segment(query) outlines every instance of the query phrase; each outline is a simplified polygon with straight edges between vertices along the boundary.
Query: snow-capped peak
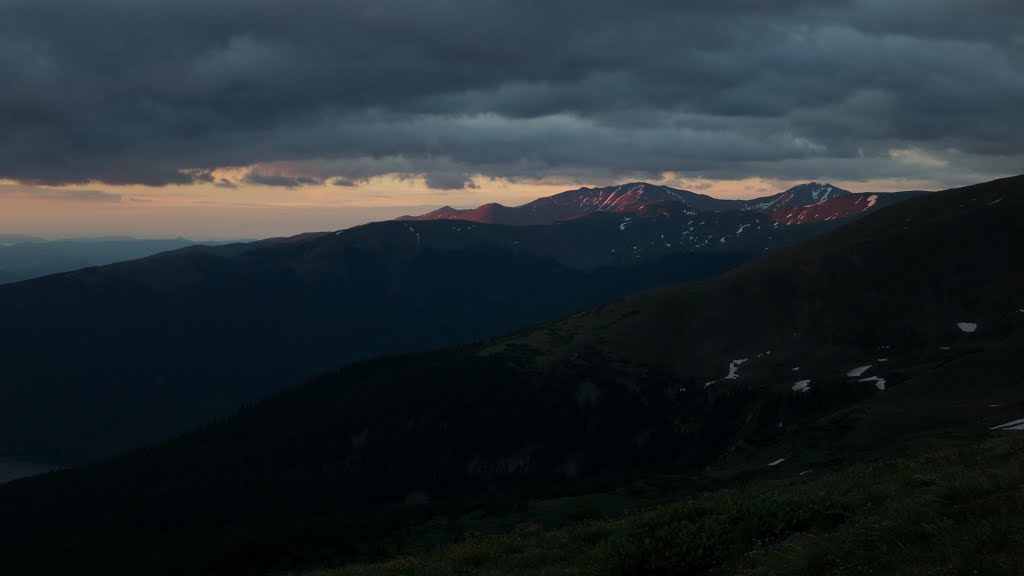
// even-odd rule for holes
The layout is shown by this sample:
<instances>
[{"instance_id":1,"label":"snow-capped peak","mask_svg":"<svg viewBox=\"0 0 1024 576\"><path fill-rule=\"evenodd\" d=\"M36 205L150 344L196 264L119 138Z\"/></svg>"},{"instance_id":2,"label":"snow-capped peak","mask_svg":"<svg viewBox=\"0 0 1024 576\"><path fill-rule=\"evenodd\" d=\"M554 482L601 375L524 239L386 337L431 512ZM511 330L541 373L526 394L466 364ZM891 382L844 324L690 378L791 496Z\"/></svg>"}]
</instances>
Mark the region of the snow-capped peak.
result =
<instances>
[{"instance_id":1,"label":"snow-capped peak","mask_svg":"<svg viewBox=\"0 0 1024 576\"><path fill-rule=\"evenodd\" d=\"M827 183L811 182L809 183L796 186L787 191L796 199L800 200L807 204L818 204L838 196L850 194L851 193Z\"/></svg>"}]
</instances>

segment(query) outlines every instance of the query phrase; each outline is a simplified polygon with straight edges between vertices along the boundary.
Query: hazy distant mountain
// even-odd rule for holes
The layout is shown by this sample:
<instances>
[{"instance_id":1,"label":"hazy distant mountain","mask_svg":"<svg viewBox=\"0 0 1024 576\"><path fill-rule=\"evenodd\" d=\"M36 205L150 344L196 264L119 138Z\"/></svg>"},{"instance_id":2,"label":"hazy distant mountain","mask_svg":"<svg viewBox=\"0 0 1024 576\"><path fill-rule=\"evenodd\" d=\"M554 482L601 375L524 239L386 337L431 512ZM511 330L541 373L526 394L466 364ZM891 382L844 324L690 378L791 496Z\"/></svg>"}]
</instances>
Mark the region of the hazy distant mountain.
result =
<instances>
[{"instance_id":1,"label":"hazy distant mountain","mask_svg":"<svg viewBox=\"0 0 1024 576\"><path fill-rule=\"evenodd\" d=\"M48 241L43 239L25 236L0 236L0 283L19 281L78 269L145 257L161 252L192 245L196 242L182 238L158 240L117 237L58 240Z\"/></svg>"},{"instance_id":2,"label":"hazy distant mountain","mask_svg":"<svg viewBox=\"0 0 1024 576\"><path fill-rule=\"evenodd\" d=\"M724 200L693 192L645 183L635 183L602 188L581 188L538 199L519 207L508 207L493 203L474 209L459 210L447 206L421 216L405 216L398 220L445 220L452 219L508 225L533 225L573 219L600 212L634 213L655 204L668 203L679 203L692 210L725 212L732 211L762 211L781 224L809 223L853 216L877 207L909 198L916 193L854 194L831 185L811 182L774 195L750 200ZM872 201L856 202L852 200L874 197Z\"/></svg>"},{"instance_id":3,"label":"hazy distant mountain","mask_svg":"<svg viewBox=\"0 0 1024 576\"><path fill-rule=\"evenodd\" d=\"M46 241L42 238L27 235L11 234L0 234L0 246L22 243L35 242L44 242Z\"/></svg>"},{"instance_id":4,"label":"hazy distant mountain","mask_svg":"<svg viewBox=\"0 0 1024 576\"><path fill-rule=\"evenodd\" d=\"M50 470L50 468L34 464L16 461L6 460L0 460L0 484L16 479L44 473Z\"/></svg>"},{"instance_id":5,"label":"hazy distant mountain","mask_svg":"<svg viewBox=\"0 0 1024 576\"><path fill-rule=\"evenodd\" d=\"M286 571L298 565L403 555L402 541L416 522L449 522L488 502L591 489L607 480L700 469L714 462L754 462L762 470L784 462L790 478L850 451L880 450L899 439L956 425L984 429L1022 417L1024 366L1018 360L1024 341L1024 230L1024 176L936 194L906 202L705 282L656 290L505 337L450 350L363 362L322 376L175 441L103 464L0 488L0 516L9 519L0 535L0 551L11 565L73 573L85 566L124 573L233 573ZM452 223L387 223L407 235L407 248L455 239ZM332 237L327 246L305 248L307 254L342 249ZM378 242L367 228L359 232L360 244ZM291 265L309 279L307 264ZM243 368L230 362L225 377Z\"/></svg>"}]
</instances>

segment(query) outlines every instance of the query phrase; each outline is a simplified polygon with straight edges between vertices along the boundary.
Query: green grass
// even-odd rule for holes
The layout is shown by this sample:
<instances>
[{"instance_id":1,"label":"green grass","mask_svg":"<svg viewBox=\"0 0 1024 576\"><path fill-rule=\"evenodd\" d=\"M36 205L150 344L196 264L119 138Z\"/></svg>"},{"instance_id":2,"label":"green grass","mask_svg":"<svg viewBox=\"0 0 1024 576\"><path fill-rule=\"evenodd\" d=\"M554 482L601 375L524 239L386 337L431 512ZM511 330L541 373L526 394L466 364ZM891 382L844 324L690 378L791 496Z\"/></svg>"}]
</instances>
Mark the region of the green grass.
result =
<instances>
[{"instance_id":1,"label":"green grass","mask_svg":"<svg viewBox=\"0 0 1024 576\"><path fill-rule=\"evenodd\" d=\"M359 574L382 576L516 575L743 574L749 575L874 574L911 575L1024 574L1024 438L1008 434L968 446L933 451L923 455L864 463L837 471L782 479L752 481L740 487L704 493L675 502L643 508L613 518L569 522L557 528L528 522L510 531L493 534L467 533L459 542L419 555L368 565L357 565L309 573L305 576L352 576Z\"/></svg>"}]
</instances>

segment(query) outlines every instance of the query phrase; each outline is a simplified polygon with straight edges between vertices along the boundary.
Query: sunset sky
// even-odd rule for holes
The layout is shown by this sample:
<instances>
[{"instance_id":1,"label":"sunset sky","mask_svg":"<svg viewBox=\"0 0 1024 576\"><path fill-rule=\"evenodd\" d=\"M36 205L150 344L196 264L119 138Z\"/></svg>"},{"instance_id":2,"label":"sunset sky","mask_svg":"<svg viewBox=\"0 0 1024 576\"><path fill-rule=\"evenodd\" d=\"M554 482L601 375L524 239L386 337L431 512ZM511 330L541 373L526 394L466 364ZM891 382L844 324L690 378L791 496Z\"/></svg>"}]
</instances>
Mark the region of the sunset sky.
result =
<instances>
[{"instance_id":1,"label":"sunset sky","mask_svg":"<svg viewBox=\"0 0 1024 576\"><path fill-rule=\"evenodd\" d=\"M1024 172L1024 131L1019 129L1024 90L1024 3L1014 0L699 0L693 1L497 0L93 0L0 0L0 232L61 236L113 235L251 238L339 228L447 205L466 207L494 201L512 205L568 189L643 180L728 198L764 196L808 180L827 181L857 192L946 188Z\"/></svg>"}]
</instances>

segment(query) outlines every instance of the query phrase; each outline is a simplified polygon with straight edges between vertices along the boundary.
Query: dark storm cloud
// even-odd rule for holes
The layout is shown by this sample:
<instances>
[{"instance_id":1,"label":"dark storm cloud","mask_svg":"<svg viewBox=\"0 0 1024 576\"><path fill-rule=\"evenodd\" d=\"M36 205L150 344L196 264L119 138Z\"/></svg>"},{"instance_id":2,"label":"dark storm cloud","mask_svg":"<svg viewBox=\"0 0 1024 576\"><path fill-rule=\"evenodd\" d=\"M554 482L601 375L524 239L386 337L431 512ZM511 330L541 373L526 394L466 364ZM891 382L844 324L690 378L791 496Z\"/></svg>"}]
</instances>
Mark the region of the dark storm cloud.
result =
<instances>
[{"instance_id":1,"label":"dark storm cloud","mask_svg":"<svg viewBox=\"0 0 1024 576\"><path fill-rule=\"evenodd\" d=\"M0 0L0 177L39 184L88 182L159 184L214 180L214 167L262 165L245 177L247 182L294 187L314 183L354 184L380 174L425 175L429 186L446 190L473 186L473 176L517 179L553 176L593 180L676 171L711 178L761 177L806 178L928 177L948 182L1017 171L1024 157L1019 105L1024 98L1024 4L1016 0L700 0L696 1L500 0L243 0Z\"/></svg>"},{"instance_id":2,"label":"dark storm cloud","mask_svg":"<svg viewBox=\"0 0 1024 576\"><path fill-rule=\"evenodd\" d=\"M15 197L36 199L84 202L118 203L122 201L122 195L95 190L60 188L62 189L39 188L27 186L6 184L0 186L0 197Z\"/></svg>"},{"instance_id":3,"label":"dark storm cloud","mask_svg":"<svg viewBox=\"0 0 1024 576\"><path fill-rule=\"evenodd\" d=\"M290 176L271 174L265 174L258 171L254 171L247 174L244 179L245 183L292 188L323 183L321 179L307 176Z\"/></svg>"}]
</instances>

